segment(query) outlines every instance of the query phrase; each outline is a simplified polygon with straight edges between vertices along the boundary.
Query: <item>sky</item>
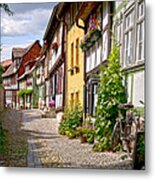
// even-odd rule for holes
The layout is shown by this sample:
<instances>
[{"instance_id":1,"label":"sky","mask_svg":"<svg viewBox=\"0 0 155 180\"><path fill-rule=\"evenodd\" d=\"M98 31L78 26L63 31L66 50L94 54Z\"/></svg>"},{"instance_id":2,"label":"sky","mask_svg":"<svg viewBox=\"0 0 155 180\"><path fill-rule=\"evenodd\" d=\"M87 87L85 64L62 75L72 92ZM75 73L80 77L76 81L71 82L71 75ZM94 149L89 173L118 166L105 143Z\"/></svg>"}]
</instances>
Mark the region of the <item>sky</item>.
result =
<instances>
[{"instance_id":1,"label":"sky","mask_svg":"<svg viewBox=\"0 0 155 180\"><path fill-rule=\"evenodd\" d=\"M49 3L12 3L8 4L11 10L14 13L13 16L8 16L2 9L1 12L1 23L0 28L1 38L1 42L0 42L2 50L1 52L0 59L2 61L6 59L10 59L11 58L12 48L15 47L26 47L31 44L36 40L40 40L41 45L42 45L42 41L48 22L52 12L53 8L57 3L53 2Z\"/></svg>"}]
</instances>

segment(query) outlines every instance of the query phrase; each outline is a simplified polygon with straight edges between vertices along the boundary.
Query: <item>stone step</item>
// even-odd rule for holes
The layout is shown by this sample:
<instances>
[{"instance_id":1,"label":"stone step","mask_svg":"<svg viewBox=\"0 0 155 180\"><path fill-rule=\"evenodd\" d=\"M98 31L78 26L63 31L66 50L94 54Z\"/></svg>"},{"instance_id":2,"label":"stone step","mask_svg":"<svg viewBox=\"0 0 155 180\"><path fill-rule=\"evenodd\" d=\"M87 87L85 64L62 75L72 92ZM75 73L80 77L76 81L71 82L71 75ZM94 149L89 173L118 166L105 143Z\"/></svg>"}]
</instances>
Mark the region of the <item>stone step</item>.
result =
<instances>
[{"instance_id":1,"label":"stone step","mask_svg":"<svg viewBox=\"0 0 155 180\"><path fill-rule=\"evenodd\" d=\"M42 118L56 118L56 115L55 110L51 109L53 110L48 111L44 111L42 114Z\"/></svg>"}]
</instances>

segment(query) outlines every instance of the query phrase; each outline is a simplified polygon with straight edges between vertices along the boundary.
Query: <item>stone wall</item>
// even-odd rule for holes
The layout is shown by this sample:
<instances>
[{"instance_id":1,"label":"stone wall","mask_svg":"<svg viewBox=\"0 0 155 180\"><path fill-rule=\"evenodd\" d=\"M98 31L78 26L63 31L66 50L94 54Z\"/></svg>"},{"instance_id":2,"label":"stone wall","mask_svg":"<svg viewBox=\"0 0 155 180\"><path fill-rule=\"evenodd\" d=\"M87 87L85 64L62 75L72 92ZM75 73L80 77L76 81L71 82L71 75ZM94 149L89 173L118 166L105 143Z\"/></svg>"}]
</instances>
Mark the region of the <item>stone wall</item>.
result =
<instances>
[{"instance_id":1,"label":"stone wall","mask_svg":"<svg viewBox=\"0 0 155 180\"><path fill-rule=\"evenodd\" d=\"M3 85L0 84L0 111L3 111L4 107L4 89Z\"/></svg>"}]
</instances>

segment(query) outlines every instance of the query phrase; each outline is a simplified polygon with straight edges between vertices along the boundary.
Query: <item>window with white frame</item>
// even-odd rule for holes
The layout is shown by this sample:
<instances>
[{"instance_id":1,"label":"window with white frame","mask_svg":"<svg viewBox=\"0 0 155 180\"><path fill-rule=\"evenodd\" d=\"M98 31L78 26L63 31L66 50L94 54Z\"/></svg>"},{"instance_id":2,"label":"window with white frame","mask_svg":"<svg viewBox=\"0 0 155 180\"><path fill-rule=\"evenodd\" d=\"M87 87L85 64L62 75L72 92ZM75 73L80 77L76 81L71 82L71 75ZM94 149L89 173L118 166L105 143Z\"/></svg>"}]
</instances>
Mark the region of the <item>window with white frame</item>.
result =
<instances>
[{"instance_id":1,"label":"window with white frame","mask_svg":"<svg viewBox=\"0 0 155 180\"><path fill-rule=\"evenodd\" d=\"M144 22L144 14L145 12L144 1L142 1L138 4L137 19L137 33L136 31L137 35L137 47L136 56L137 62L140 61L144 60L144 29L145 31Z\"/></svg>"},{"instance_id":2,"label":"window with white frame","mask_svg":"<svg viewBox=\"0 0 155 180\"><path fill-rule=\"evenodd\" d=\"M133 62L133 49L134 41L133 37L134 33L133 35L134 21L134 10L132 10L132 12L131 10L125 18L125 22L124 27L125 25L124 36L124 66L128 66L132 64Z\"/></svg>"}]
</instances>

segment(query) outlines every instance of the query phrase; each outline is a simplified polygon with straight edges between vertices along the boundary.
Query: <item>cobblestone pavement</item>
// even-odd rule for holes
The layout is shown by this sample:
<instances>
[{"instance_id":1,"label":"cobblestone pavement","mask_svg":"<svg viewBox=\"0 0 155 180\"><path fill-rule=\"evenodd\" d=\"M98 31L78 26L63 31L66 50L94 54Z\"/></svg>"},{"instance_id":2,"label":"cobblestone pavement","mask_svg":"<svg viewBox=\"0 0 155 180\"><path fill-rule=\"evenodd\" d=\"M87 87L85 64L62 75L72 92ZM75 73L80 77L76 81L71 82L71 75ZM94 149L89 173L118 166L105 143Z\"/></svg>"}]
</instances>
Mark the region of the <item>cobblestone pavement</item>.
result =
<instances>
[{"instance_id":1,"label":"cobblestone pavement","mask_svg":"<svg viewBox=\"0 0 155 180\"><path fill-rule=\"evenodd\" d=\"M27 133L26 133L23 131L22 130L23 125L22 122L22 113L19 111L14 110L10 109L6 109L1 113L0 114L0 125L1 123L0 132L0 166L9 167L27 167L27 149L28 151L27 142Z\"/></svg>"},{"instance_id":2,"label":"cobblestone pavement","mask_svg":"<svg viewBox=\"0 0 155 180\"><path fill-rule=\"evenodd\" d=\"M131 160L127 158L123 160L123 157L127 154L123 153L118 153L106 152L100 153L91 151L93 145L87 144L81 144L79 139L69 139L66 137L62 136L57 133L58 123L55 119L45 118L41 118L41 112L38 110L28 110L22 112L23 114L22 118L23 118L24 125L22 129L27 132L28 138L28 166L31 167L60 167L60 168L64 167L69 168L91 168L114 169L132 169Z\"/></svg>"}]
</instances>

